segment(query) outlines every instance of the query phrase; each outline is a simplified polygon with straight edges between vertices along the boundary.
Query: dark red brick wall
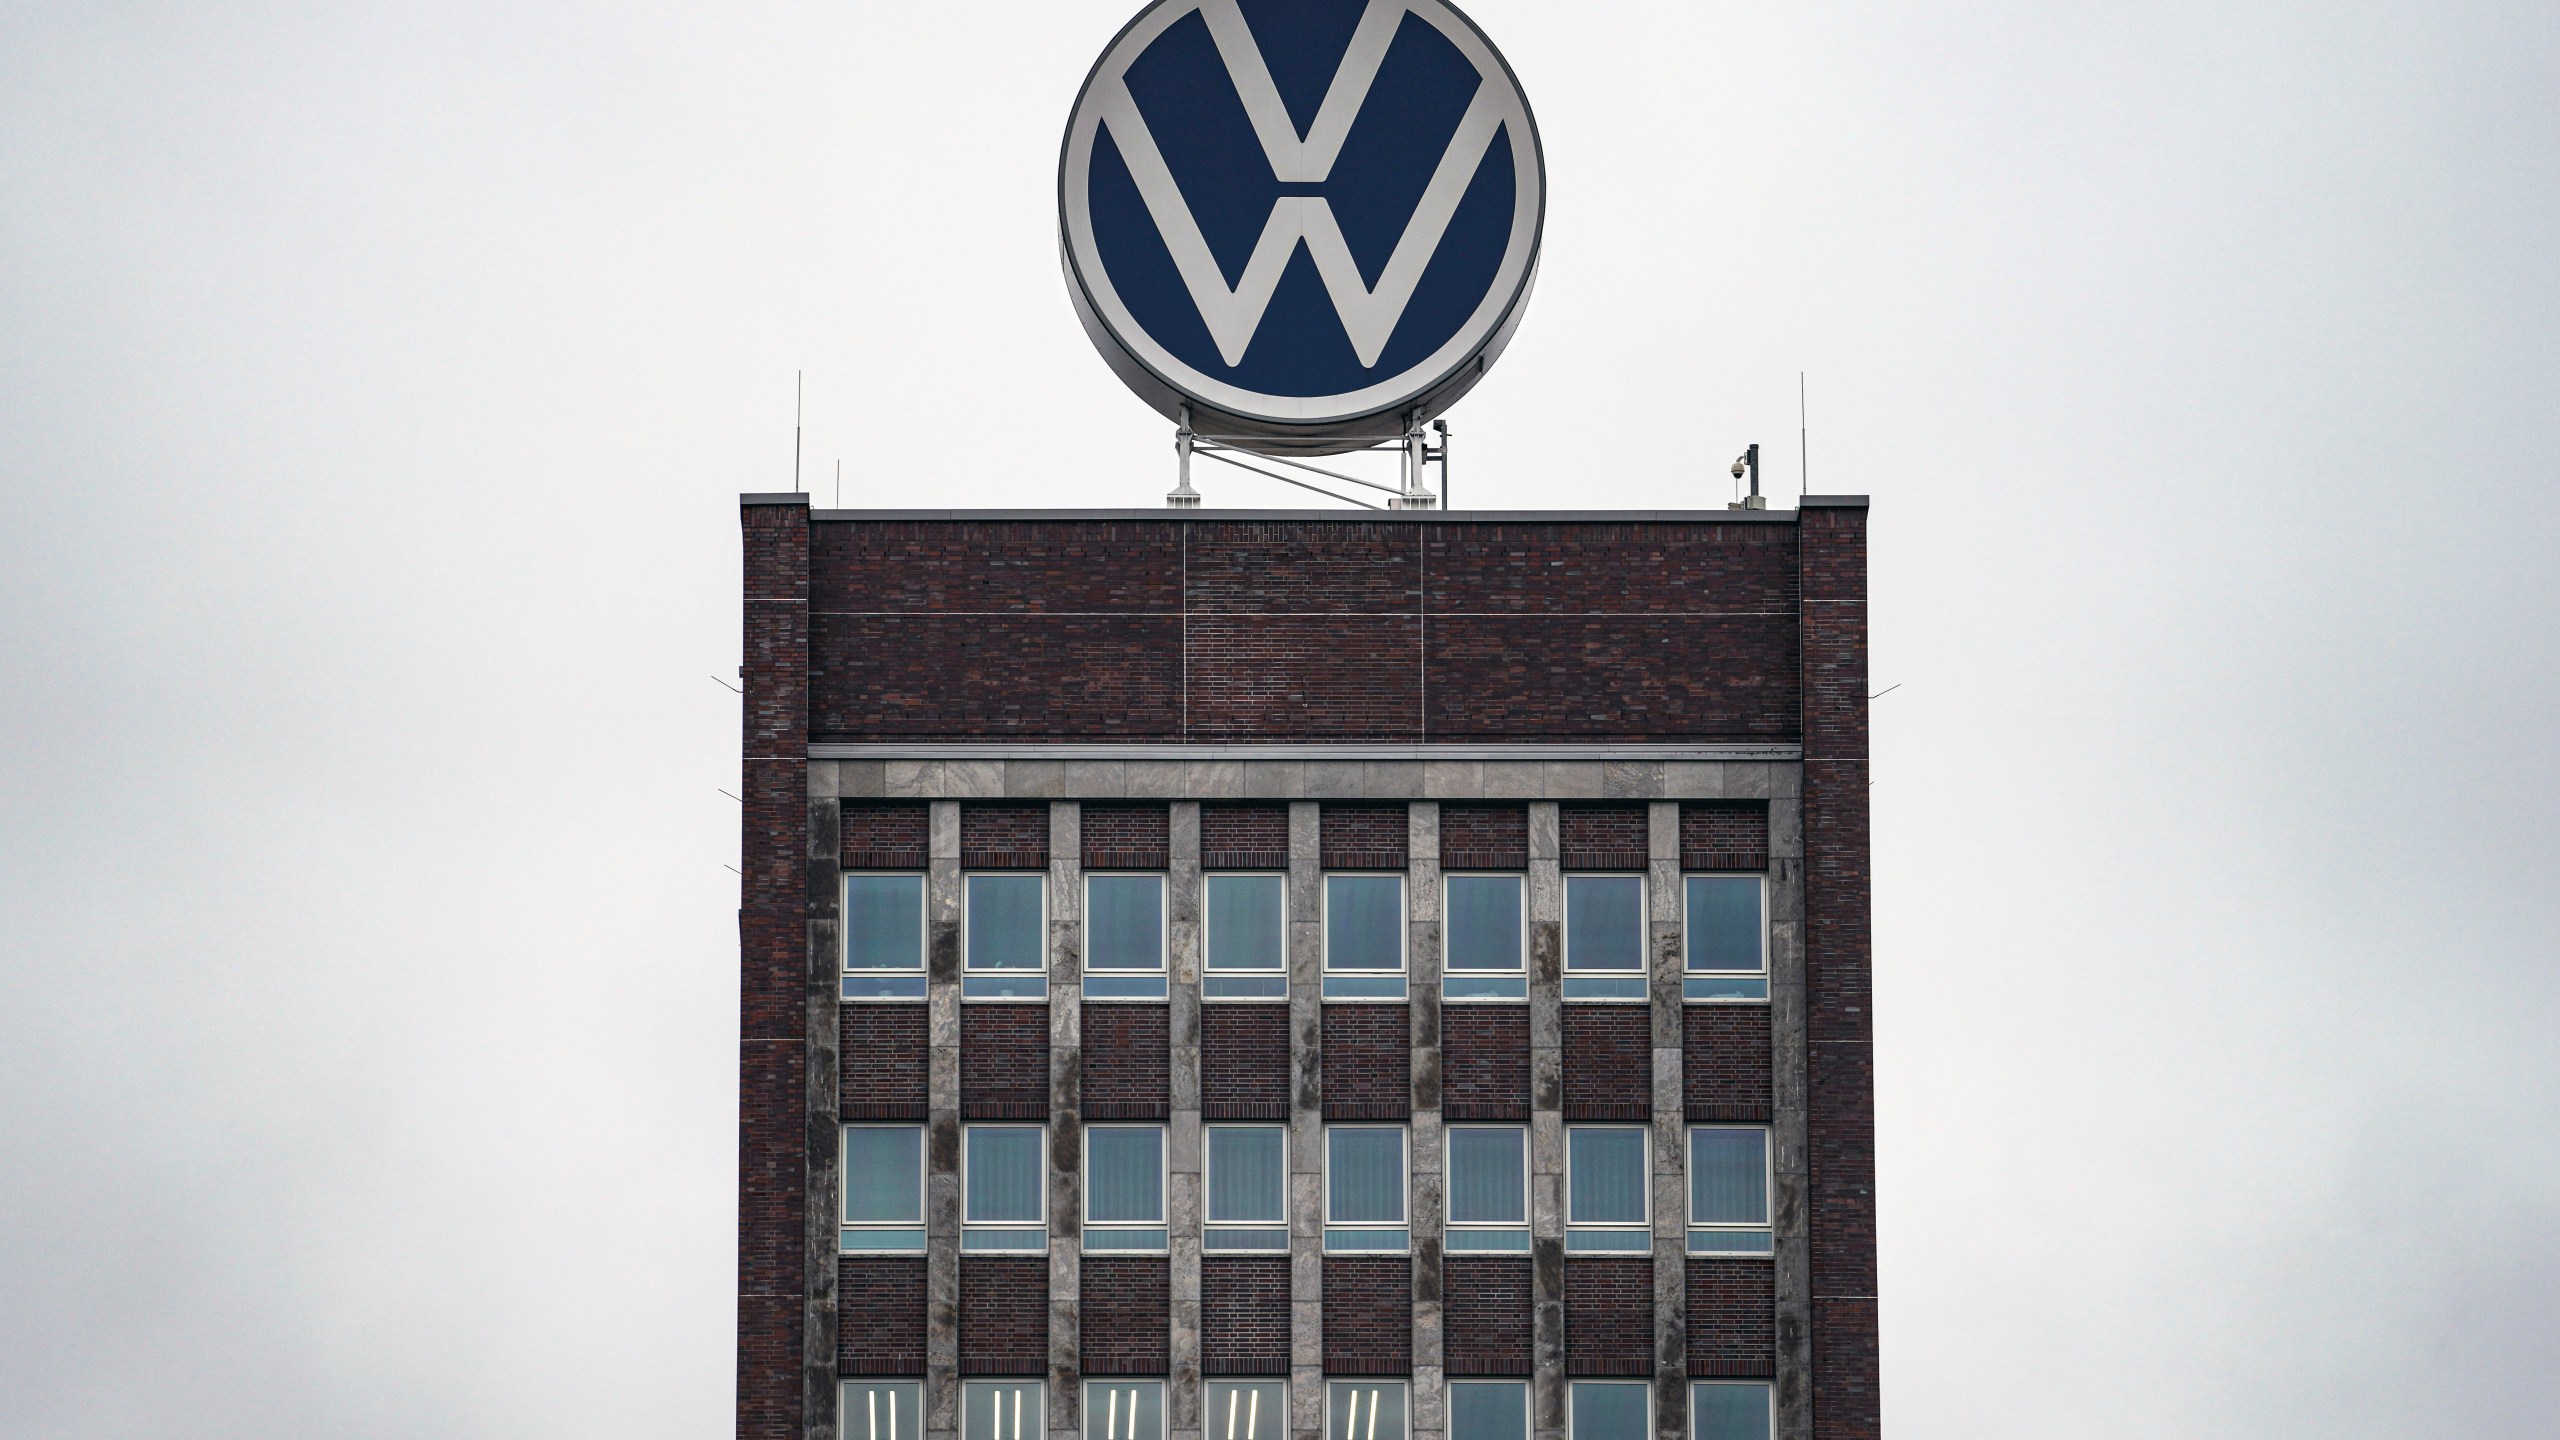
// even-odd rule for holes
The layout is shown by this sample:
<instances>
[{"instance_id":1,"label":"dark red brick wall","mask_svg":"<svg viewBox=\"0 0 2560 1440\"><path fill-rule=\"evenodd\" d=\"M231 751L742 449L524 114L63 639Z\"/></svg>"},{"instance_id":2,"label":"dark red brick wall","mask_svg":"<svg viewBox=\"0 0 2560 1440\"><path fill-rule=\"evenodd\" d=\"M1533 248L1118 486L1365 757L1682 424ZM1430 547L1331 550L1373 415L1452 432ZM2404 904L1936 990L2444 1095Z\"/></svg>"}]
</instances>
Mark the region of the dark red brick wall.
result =
<instances>
[{"instance_id":1,"label":"dark red brick wall","mask_svg":"<svg viewBox=\"0 0 2560 1440\"><path fill-rule=\"evenodd\" d=\"M840 824L840 863L844 869L894 870L923 870L929 862L929 806L919 802L849 802L842 804Z\"/></svg>"},{"instance_id":2,"label":"dark red brick wall","mask_svg":"<svg viewBox=\"0 0 2560 1440\"><path fill-rule=\"evenodd\" d=\"M839 1009L839 1113L843 1120L925 1120L929 1109L929 1059L927 1007L921 1004L846 1004Z\"/></svg>"},{"instance_id":3,"label":"dark red brick wall","mask_svg":"<svg viewBox=\"0 0 2560 1440\"><path fill-rule=\"evenodd\" d=\"M1814 1440L1876 1440L1880 1427L1870 976L1871 951L1868 831L1865 509L1807 507L1802 516L1804 804L1809 1146L1808 1231L1813 1288Z\"/></svg>"},{"instance_id":4,"label":"dark red brick wall","mask_svg":"<svg viewBox=\"0 0 2560 1440\"><path fill-rule=\"evenodd\" d=\"M1410 833L1408 807L1404 805L1324 805L1320 811L1321 866L1329 870L1405 870Z\"/></svg>"},{"instance_id":5,"label":"dark red brick wall","mask_svg":"<svg viewBox=\"0 0 2560 1440\"><path fill-rule=\"evenodd\" d=\"M1799 720L1796 526L1764 522L1514 523L1167 521L875 521L820 524L809 552L813 590L810 730L824 740L945 738L1279 740L1790 738Z\"/></svg>"},{"instance_id":6,"label":"dark red brick wall","mask_svg":"<svg viewBox=\"0 0 2560 1440\"><path fill-rule=\"evenodd\" d=\"M1290 1282L1288 1257L1274 1256L1204 1256L1201 1263L1201 1362L1204 1375L1288 1375L1291 1349Z\"/></svg>"},{"instance_id":7,"label":"dark red brick wall","mask_svg":"<svg viewBox=\"0 0 2560 1440\"><path fill-rule=\"evenodd\" d=\"M1645 870L1649 861L1649 817L1644 806L1587 806L1565 805L1559 809L1559 839L1562 868L1569 870Z\"/></svg>"},{"instance_id":8,"label":"dark red brick wall","mask_svg":"<svg viewBox=\"0 0 2560 1440\"><path fill-rule=\"evenodd\" d=\"M1048 1260L1040 1256L965 1256L961 1258L959 1358L961 1373L972 1376L1042 1375L1047 1371Z\"/></svg>"},{"instance_id":9,"label":"dark red brick wall","mask_svg":"<svg viewBox=\"0 0 2560 1440\"><path fill-rule=\"evenodd\" d=\"M1774 1264L1766 1259L1720 1258L1711 1260L1691 1259L1686 1270L1688 1369L1693 1377L1730 1376L1761 1377L1775 1374Z\"/></svg>"},{"instance_id":10,"label":"dark red brick wall","mask_svg":"<svg viewBox=\"0 0 2560 1440\"><path fill-rule=\"evenodd\" d=\"M1765 870L1768 863L1768 819L1766 802L1758 801L1685 803L1680 810L1680 842L1682 867L1691 870Z\"/></svg>"},{"instance_id":11,"label":"dark red brick wall","mask_svg":"<svg viewBox=\"0 0 2560 1440\"><path fill-rule=\"evenodd\" d=\"M968 869L1043 869L1048 865L1049 807L1045 804L963 804L960 814L961 863Z\"/></svg>"},{"instance_id":12,"label":"dark red brick wall","mask_svg":"<svg viewBox=\"0 0 2560 1440\"><path fill-rule=\"evenodd\" d=\"M1322 1110L1327 1121L1408 1119L1411 1091L1410 1018L1406 1004L1328 1004L1322 1007Z\"/></svg>"},{"instance_id":13,"label":"dark red brick wall","mask_svg":"<svg viewBox=\"0 0 2560 1440\"><path fill-rule=\"evenodd\" d=\"M1024 1004L964 1005L961 1010L960 1076L962 1117L971 1120L1038 1120L1047 1118L1049 1090L1049 1017L1046 1005Z\"/></svg>"},{"instance_id":14,"label":"dark red brick wall","mask_svg":"<svg viewBox=\"0 0 2560 1440\"><path fill-rule=\"evenodd\" d=\"M1650 1257L1568 1257L1564 1263L1564 1283L1567 1374L1577 1376L1651 1375L1654 1341L1653 1262Z\"/></svg>"},{"instance_id":15,"label":"dark red brick wall","mask_svg":"<svg viewBox=\"0 0 2560 1440\"><path fill-rule=\"evenodd\" d=\"M1169 1370L1169 1259L1158 1256L1110 1256L1086 1254L1081 1262L1080 1351L1084 1373L1099 1376L1165 1376Z\"/></svg>"},{"instance_id":16,"label":"dark red brick wall","mask_svg":"<svg viewBox=\"0 0 2560 1440\"><path fill-rule=\"evenodd\" d=\"M1771 1011L1762 1005L1699 1005L1684 1007L1684 1103L1687 1119L1699 1121L1767 1121L1773 1104Z\"/></svg>"},{"instance_id":17,"label":"dark red brick wall","mask_svg":"<svg viewBox=\"0 0 2560 1440\"><path fill-rule=\"evenodd\" d=\"M1440 863L1446 870L1525 870L1528 862L1527 813L1526 806L1443 804L1439 818Z\"/></svg>"},{"instance_id":18,"label":"dark red brick wall","mask_svg":"<svg viewBox=\"0 0 2560 1440\"><path fill-rule=\"evenodd\" d=\"M1169 807L1165 805L1123 805L1090 802L1081 807L1080 834L1085 869L1163 870L1169 866Z\"/></svg>"},{"instance_id":19,"label":"dark red brick wall","mask_svg":"<svg viewBox=\"0 0 2560 1440\"><path fill-rule=\"evenodd\" d=\"M1444 1347L1446 1371L1452 1376L1527 1376L1532 1373L1534 1353L1534 1297L1531 1259L1524 1257L1452 1254L1444 1259Z\"/></svg>"},{"instance_id":20,"label":"dark red brick wall","mask_svg":"<svg viewBox=\"0 0 2560 1440\"><path fill-rule=\"evenodd\" d=\"M1407 1375L1412 1369L1412 1268L1410 1259L1399 1256L1327 1256L1323 1258L1324 1364L1329 1375Z\"/></svg>"},{"instance_id":21,"label":"dark red brick wall","mask_svg":"<svg viewBox=\"0 0 2560 1440\"><path fill-rule=\"evenodd\" d=\"M1169 1007L1163 1004L1099 1003L1082 1007L1082 1113L1096 1120L1163 1120L1169 1117Z\"/></svg>"},{"instance_id":22,"label":"dark red brick wall","mask_svg":"<svg viewBox=\"0 0 2560 1440\"><path fill-rule=\"evenodd\" d=\"M1283 1004L1207 1004L1201 1010L1202 1115L1209 1120L1280 1120L1288 1118L1291 1064L1288 1008Z\"/></svg>"},{"instance_id":23,"label":"dark red brick wall","mask_svg":"<svg viewBox=\"0 0 2560 1440\"><path fill-rule=\"evenodd\" d=\"M810 660L807 510L800 506L743 506L744 590L740 940L740 1134L738 1190L735 1425L740 1440L799 1440L810 1276L804 1215L810 1127L807 1083L810 851L806 748Z\"/></svg>"},{"instance_id":24,"label":"dark red brick wall","mask_svg":"<svg viewBox=\"0 0 2560 1440\"><path fill-rule=\"evenodd\" d=\"M1530 1116L1529 1013L1523 1005L1444 1005L1442 1012L1443 1117L1449 1121L1526 1121Z\"/></svg>"},{"instance_id":25,"label":"dark red brick wall","mask_svg":"<svg viewBox=\"0 0 2560 1440\"><path fill-rule=\"evenodd\" d=\"M840 1374L900 1377L921 1376L925 1369L926 1263L921 1257L846 1257L839 1261L837 1366Z\"/></svg>"},{"instance_id":26,"label":"dark red brick wall","mask_svg":"<svg viewBox=\"0 0 2560 1440\"><path fill-rule=\"evenodd\" d=\"M1209 869L1250 870L1281 870L1288 864L1289 827L1288 812L1285 805L1203 805L1201 815L1203 866Z\"/></svg>"},{"instance_id":27,"label":"dark red brick wall","mask_svg":"<svg viewBox=\"0 0 2560 1440\"><path fill-rule=\"evenodd\" d=\"M1563 1112L1568 1121L1641 1120L1649 1118L1652 1077L1650 1008L1636 1005L1572 1006L1563 1009Z\"/></svg>"}]
</instances>

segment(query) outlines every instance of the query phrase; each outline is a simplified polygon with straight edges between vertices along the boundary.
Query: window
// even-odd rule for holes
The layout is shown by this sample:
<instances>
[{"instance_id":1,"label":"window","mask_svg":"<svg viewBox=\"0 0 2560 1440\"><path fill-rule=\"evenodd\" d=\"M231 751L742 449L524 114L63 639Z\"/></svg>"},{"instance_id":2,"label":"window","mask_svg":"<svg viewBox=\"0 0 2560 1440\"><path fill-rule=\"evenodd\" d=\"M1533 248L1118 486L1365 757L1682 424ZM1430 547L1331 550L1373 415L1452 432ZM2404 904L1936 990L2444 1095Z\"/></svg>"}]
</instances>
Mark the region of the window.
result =
<instances>
[{"instance_id":1,"label":"window","mask_svg":"<svg viewBox=\"0 0 2560 1440\"><path fill-rule=\"evenodd\" d=\"M1277 874L1219 874L1206 876L1206 968L1203 999L1275 999L1286 998L1285 877Z\"/></svg>"},{"instance_id":2,"label":"window","mask_svg":"<svg viewBox=\"0 0 2560 1440\"><path fill-rule=\"evenodd\" d=\"M1211 1251L1286 1251L1289 1245L1286 1224L1286 1130L1277 1125L1207 1127L1205 1153L1207 1203L1202 1247Z\"/></svg>"},{"instance_id":3,"label":"window","mask_svg":"<svg viewBox=\"0 0 2560 1440\"><path fill-rule=\"evenodd\" d=\"M1044 1440L1043 1385L1039 1380L1020 1381L968 1382L962 1386L962 1440Z\"/></svg>"},{"instance_id":4,"label":"window","mask_svg":"<svg viewBox=\"0 0 2560 1440\"><path fill-rule=\"evenodd\" d=\"M913 1125L854 1125L843 1127L841 1153L842 1190L840 1251L920 1253L924 1248L924 1129Z\"/></svg>"},{"instance_id":5,"label":"window","mask_svg":"<svg viewBox=\"0 0 2560 1440\"><path fill-rule=\"evenodd\" d=\"M840 1387L840 1417L837 1433L843 1440L920 1440L922 1429L921 1384L913 1381L845 1381Z\"/></svg>"},{"instance_id":6,"label":"window","mask_svg":"<svg viewBox=\"0 0 2560 1440\"><path fill-rule=\"evenodd\" d=\"M1085 1398L1085 1440L1164 1440L1164 1384L1159 1381L1088 1381Z\"/></svg>"},{"instance_id":7,"label":"window","mask_svg":"<svg viewBox=\"0 0 2560 1440\"><path fill-rule=\"evenodd\" d=\"M1764 1382L1710 1381L1692 1386L1692 1440L1772 1440L1774 1430L1771 1386Z\"/></svg>"},{"instance_id":8,"label":"window","mask_svg":"<svg viewBox=\"0 0 2560 1440\"><path fill-rule=\"evenodd\" d=\"M1407 995L1404 968L1405 925L1402 875L1338 874L1325 876L1323 998L1331 1000L1402 999Z\"/></svg>"},{"instance_id":9,"label":"window","mask_svg":"<svg viewBox=\"0 0 2560 1440\"><path fill-rule=\"evenodd\" d=\"M1448 1173L1446 1249L1451 1252L1490 1251L1525 1253L1530 1249L1527 1212L1527 1132L1518 1126L1451 1126L1445 1136Z\"/></svg>"},{"instance_id":10,"label":"window","mask_svg":"<svg viewBox=\"0 0 2560 1440\"><path fill-rule=\"evenodd\" d=\"M965 877L964 937L965 970L963 994L965 999L1045 1000L1045 877L1035 874L973 874Z\"/></svg>"},{"instance_id":11,"label":"window","mask_svg":"<svg viewBox=\"0 0 2560 1440\"><path fill-rule=\"evenodd\" d=\"M963 1146L963 1249L974 1251L1045 1252L1045 1131L1039 1126L968 1126Z\"/></svg>"},{"instance_id":12,"label":"window","mask_svg":"<svg viewBox=\"0 0 2560 1440\"><path fill-rule=\"evenodd\" d=\"M1650 1252L1648 1217L1647 1131L1637 1127L1576 1126L1567 1130L1567 1249L1574 1252Z\"/></svg>"},{"instance_id":13,"label":"window","mask_svg":"<svg viewBox=\"0 0 2560 1440\"><path fill-rule=\"evenodd\" d=\"M1650 1389L1645 1383L1574 1381L1569 1388L1567 1440L1648 1440L1650 1424Z\"/></svg>"},{"instance_id":14,"label":"window","mask_svg":"<svg viewBox=\"0 0 2560 1440\"><path fill-rule=\"evenodd\" d=\"M1519 875L1456 874L1446 877L1444 926L1445 966L1443 995L1446 1000L1526 999L1524 960L1524 881Z\"/></svg>"},{"instance_id":15,"label":"window","mask_svg":"<svg viewBox=\"0 0 2560 1440\"><path fill-rule=\"evenodd\" d=\"M1451 1381L1448 1386L1449 1440L1529 1440L1528 1386L1520 1381Z\"/></svg>"},{"instance_id":16,"label":"window","mask_svg":"<svg viewBox=\"0 0 2560 1440\"><path fill-rule=\"evenodd\" d=\"M1157 1126L1094 1125L1085 1130L1087 1175L1085 1249L1098 1251L1117 1250L1160 1251L1166 1249L1164 1128Z\"/></svg>"},{"instance_id":17,"label":"window","mask_svg":"<svg viewBox=\"0 0 2560 1440\"><path fill-rule=\"evenodd\" d=\"M1288 1382L1281 1381L1230 1382L1212 1380L1206 1386L1203 1432L1204 1440L1286 1440L1288 1433Z\"/></svg>"},{"instance_id":18,"label":"window","mask_svg":"<svg viewBox=\"0 0 2560 1440\"><path fill-rule=\"evenodd\" d=\"M1404 1440L1407 1434L1405 1389L1401 1382L1333 1381L1327 1384L1327 1440Z\"/></svg>"},{"instance_id":19,"label":"window","mask_svg":"<svg viewBox=\"0 0 2560 1440\"><path fill-rule=\"evenodd\" d=\"M1649 997L1645 969L1645 902L1643 877L1632 875L1573 875L1565 877L1565 941L1563 995L1568 1000L1642 1000Z\"/></svg>"},{"instance_id":20,"label":"window","mask_svg":"<svg viewBox=\"0 0 2560 1440\"><path fill-rule=\"evenodd\" d=\"M1406 1212L1406 1132L1401 1126L1343 1126L1326 1130L1326 1251L1404 1253L1408 1244Z\"/></svg>"},{"instance_id":21,"label":"window","mask_svg":"<svg viewBox=\"0 0 2560 1440\"><path fill-rule=\"evenodd\" d=\"M1771 1252L1769 1132L1760 1127L1699 1126L1689 1132L1689 1253L1694 1254L1766 1254Z\"/></svg>"},{"instance_id":22,"label":"window","mask_svg":"<svg viewBox=\"0 0 2560 1440\"><path fill-rule=\"evenodd\" d=\"M848 1001L924 999L926 993L924 876L912 873L857 873L844 876L841 911L843 951L841 998Z\"/></svg>"},{"instance_id":23,"label":"window","mask_svg":"<svg viewBox=\"0 0 2560 1440\"><path fill-rule=\"evenodd\" d=\"M1166 908L1165 877L1154 874L1096 874L1086 877L1086 972L1083 995L1088 1000L1162 1000L1166 998Z\"/></svg>"},{"instance_id":24,"label":"window","mask_svg":"<svg viewBox=\"0 0 2560 1440\"><path fill-rule=\"evenodd\" d=\"M1685 969L1684 998L1691 1001L1765 1001L1770 997L1767 967L1766 879L1756 874L1692 875L1685 878Z\"/></svg>"}]
</instances>

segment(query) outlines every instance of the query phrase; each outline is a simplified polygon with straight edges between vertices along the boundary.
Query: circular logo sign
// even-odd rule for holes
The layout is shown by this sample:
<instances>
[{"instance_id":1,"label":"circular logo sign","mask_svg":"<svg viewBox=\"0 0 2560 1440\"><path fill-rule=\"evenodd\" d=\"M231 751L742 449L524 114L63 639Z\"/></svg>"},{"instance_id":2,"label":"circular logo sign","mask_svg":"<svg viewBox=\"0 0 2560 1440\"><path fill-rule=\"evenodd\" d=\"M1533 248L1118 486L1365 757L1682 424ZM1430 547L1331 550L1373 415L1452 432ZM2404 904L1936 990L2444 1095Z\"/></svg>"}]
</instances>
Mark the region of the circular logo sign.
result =
<instances>
[{"instance_id":1,"label":"circular logo sign","mask_svg":"<svg viewBox=\"0 0 2560 1440\"><path fill-rule=\"evenodd\" d=\"M1536 267L1544 211L1543 160L1528 103L1501 56L1472 22L1441 0L1156 0L1121 32L1089 75L1067 129L1060 176L1061 238L1071 294L1098 347L1127 384L1169 418L1188 410L1195 429L1271 450L1343 450L1431 418L1478 380L1517 325Z\"/></svg>"}]
</instances>

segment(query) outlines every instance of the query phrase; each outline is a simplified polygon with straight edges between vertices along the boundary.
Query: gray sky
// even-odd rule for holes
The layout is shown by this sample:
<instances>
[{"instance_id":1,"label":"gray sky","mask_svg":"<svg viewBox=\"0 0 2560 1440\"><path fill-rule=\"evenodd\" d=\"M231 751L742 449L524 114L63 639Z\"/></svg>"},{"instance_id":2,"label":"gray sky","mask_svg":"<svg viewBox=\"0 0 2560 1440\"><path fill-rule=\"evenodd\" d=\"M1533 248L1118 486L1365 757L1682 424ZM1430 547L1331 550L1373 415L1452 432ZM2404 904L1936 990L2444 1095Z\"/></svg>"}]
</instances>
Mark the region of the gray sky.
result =
<instances>
[{"instance_id":1,"label":"gray sky","mask_svg":"<svg viewBox=\"0 0 2560 1440\"><path fill-rule=\"evenodd\" d=\"M1153 504L1172 480L1167 431L1090 352L1057 274L1051 171L1074 88L1136 0L948 4L0 3L0 1245L0 1435L694 1438L729 1424L735 723L737 492L789 487L792 371L808 370L807 475L851 504ZM2553 860L2560 516L2560 17L2537 3L1686 4L1473 0L1539 111L1553 187L1543 275L1517 342L1452 419L1464 505L1716 505L1732 453L1762 441L1781 504L1796 494L1795 374L1810 371L1813 488L1875 495L1875 711L1886 1419L1901 1439L2544 1436L2560 1411L2560 866ZM1212 505L1294 503L1268 481L1213 475Z\"/></svg>"}]
</instances>

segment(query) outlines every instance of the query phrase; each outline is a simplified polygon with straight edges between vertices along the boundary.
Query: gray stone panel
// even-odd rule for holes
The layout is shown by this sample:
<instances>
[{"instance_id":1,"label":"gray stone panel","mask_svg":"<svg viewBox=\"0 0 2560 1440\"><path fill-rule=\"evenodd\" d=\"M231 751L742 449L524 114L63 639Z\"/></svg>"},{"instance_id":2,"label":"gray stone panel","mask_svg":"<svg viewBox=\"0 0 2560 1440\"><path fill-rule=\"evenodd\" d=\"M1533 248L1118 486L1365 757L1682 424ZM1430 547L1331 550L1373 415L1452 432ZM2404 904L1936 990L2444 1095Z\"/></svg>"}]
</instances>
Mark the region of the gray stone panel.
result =
<instances>
[{"instance_id":1,"label":"gray stone panel","mask_svg":"<svg viewBox=\"0 0 2560 1440\"><path fill-rule=\"evenodd\" d=\"M1049 1292L1047 1422L1052 1440L1081 1440L1082 1387L1080 1310L1082 1181L1081 1048L1083 932L1080 807L1074 800L1051 801L1049 887L1049 1149ZM1077 767L1071 764L1068 779L1073 786Z\"/></svg>"}]
</instances>

